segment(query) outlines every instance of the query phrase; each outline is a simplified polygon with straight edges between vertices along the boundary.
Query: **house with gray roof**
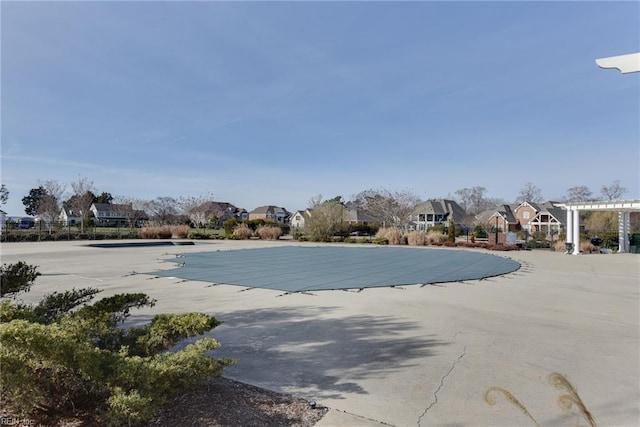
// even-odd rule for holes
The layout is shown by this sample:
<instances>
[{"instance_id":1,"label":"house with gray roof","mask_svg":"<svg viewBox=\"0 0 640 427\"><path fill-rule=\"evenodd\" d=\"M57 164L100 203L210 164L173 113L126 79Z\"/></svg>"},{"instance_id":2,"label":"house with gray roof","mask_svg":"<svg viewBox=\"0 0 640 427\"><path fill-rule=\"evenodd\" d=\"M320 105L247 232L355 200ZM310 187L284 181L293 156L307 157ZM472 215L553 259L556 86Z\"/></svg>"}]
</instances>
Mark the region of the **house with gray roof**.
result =
<instances>
[{"instance_id":1,"label":"house with gray roof","mask_svg":"<svg viewBox=\"0 0 640 427\"><path fill-rule=\"evenodd\" d=\"M515 232L524 230L531 234L535 232L542 232L549 236L556 235L566 230L566 211L555 202L549 201L544 203L525 202L514 205L502 205L484 212L476 216L476 224L488 225L490 227L496 226L504 232Z\"/></svg>"},{"instance_id":2,"label":"house with gray roof","mask_svg":"<svg viewBox=\"0 0 640 427\"><path fill-rule=\"evenodd\" d=\"M138 226L143 222L148 220L148 216L144 211L135 209L131 204L93 203L90 208L90 212L92 212L94 217L93 219L95 226Z\"/></svg>"},{"instance_id":3,"label":"house with gray roof","mask_svg":"<svg viewBox=\"0 0 640 427\"><path fill-rule=\"evenodd\" d=\"M284 223L288 221L291 215L291 213L284 208L276 206L270 205L264 205L266 206L261 206L249 212L248 217L249 220L262 219L266 221L280 223Z\"/></svg>"},{"instance_id":4,"label":"house with gray roof","mask_svg":"<svg viewBox=\"0 0 640 427\"><path fill-rule=\"evenodd\" d=\"M456 201L445 199L433 199L417 204L410 217L410 221L409 228L415 230L426 230L437 225L442 224L447 225L451 219L457 224L462 224L465 218L466 214L463 208Z\"/></svg>"}]
</instances>

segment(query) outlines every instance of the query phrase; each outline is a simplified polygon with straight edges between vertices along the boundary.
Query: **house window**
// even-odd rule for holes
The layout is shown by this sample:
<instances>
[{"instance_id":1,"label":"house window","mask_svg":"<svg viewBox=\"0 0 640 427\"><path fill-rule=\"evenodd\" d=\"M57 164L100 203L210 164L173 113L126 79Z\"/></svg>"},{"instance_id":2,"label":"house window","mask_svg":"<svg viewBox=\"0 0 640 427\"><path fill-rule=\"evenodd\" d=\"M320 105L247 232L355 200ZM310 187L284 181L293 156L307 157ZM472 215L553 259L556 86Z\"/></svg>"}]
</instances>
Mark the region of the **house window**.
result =
<instances>
[{"instance_id":1,"label":"house window","mask_svg":"<svg viewBox=\"0 0 640 427\"><path fill-rule=\"evenodd\" d=\"M526 211L524 212L523 213L523 219L527 219L527 221L530 217L530 212Z\"/></svg>"},{"instance_id":2,"label":"house window","mask_svg":"<svg viewBox=\"0 0 640 427\"><path fill-rule=\"evenodd\" d=\"M301 219L300 215L297 215L296 217L296 221L300 221Z\"/></svg>"},{"instance_id":3,"label":"house window","mask_svg":"<svg viewBox=\"0 0 640 427\"><path fill-rule=\"evenodd\" d=\"M425 216L427 215L423 214L419 214L418 217L419 215L418 221L422 221L424 222L425 220Z\"/></svg>"}]
</instances>

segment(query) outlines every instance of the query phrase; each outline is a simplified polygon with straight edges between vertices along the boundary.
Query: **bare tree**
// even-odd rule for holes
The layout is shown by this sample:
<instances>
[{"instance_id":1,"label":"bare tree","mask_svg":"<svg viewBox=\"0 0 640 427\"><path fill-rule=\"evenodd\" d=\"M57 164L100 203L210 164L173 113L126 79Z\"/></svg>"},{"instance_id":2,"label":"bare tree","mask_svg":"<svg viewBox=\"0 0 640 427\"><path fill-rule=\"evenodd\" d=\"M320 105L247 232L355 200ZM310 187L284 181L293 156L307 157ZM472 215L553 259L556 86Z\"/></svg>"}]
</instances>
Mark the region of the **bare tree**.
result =
<instances>
[{"instance_id":1,"label":"bare tree","mask_svg":"<svg viewBox=\"0 0 640 427\"><path fill-rule=\"evenodd\" d=\"M485 196L487 191L485 187L477 186L469 188L464 188L460 189L455 192L456 198L462 208L464 209L467 214L474 215L501 204L505 204L503 200L498 198L489 198Z\"/></svg>"},{"instance_id":2,"label":"bare tree","mask_svg":"<svg viewBox=\"0 0 640 427\"><path fill-rule=\"evenodd\" d=\"M181 197L177 202L182 211L196 227L204 227L208 224L210 219L213 214L207 205L207 202L211 201L211 196L201 196L199 197Z\"/></svg>"},{"instance_id":3,"label":"bare tree","mask_svg":"<svg viewBox=\"0 0 640 427\"><path fill-rule=\"evenodd\" d=\"M613 200L621 198L623 194L625 194L628 190L622 186L620 180L615 180L611 185L607 186L603 185L601 189L601 193L606 200Z\"/></svg>"},{"instance_id":4,"label":"bare tree","mask_svg":"<svg viewBox=\"0 0 640 427\"><path fill-rule=\"evenodd\" d=\"M523 187L520 191L518 198L515 201L519 203L528 202L538 203L543 201L543 197L540 189L532 183L528 181Z\"/></svg>"},{"instance_id":5,"label":"bare tree","mask_svg":"<svg viewBox=\"0 0 640 427\"><path fill-rule=\"evenodd\" d=\"M129 227L133 227L140 221L146 219L146 214L144 209L148 202L143 200L122 196L115 196L113 199L113 209L126 220Z\"/></svg>"},{"instance_id":6,"label":"bare tree","mask_svg":"<svg viewBox=\"0 0 640 427\"><path fill-rule=\"evenodd\" d=\"M73 196L70 200L71 206L73 210L81 215L81 232L84 232L84 225L88 215L95 196L93 192L94 190L93 181L89 181L87 178L79 177L77 181L70 184L73 191Z\"/></svg>"},{"instance_id":7,"label":"bare tree","mask_svg":"<svg viewBox=\"0 0 640 427\"><path fill-rule=\"evenodd\" d=\"M44 221L51 233L53 223L60 213L61 207L61 200L67 186L54 180L50 180L38 184L45 190L45 194L40 199L37 206L37 213L41 221Z\"/></svg>"},{"instance_id":8,"label":"bare tree","mask_svg":"<svg viewBox=\"0 0 640 427\"><path fill-rule=\"evenodd\" d=\"M362 192L355 196L355 204L362 209L369 215L377 219L387 226L404 228L408 223L411 214L420 200L418 196L409 190L400 190L392 191L384 189L378 190L370 189Z\"/></svg>"},{"instance_id":9,"label":"bare tree","mask_svg":"<svg viewBox=\"0 0 640 427\"><path fill-rule=\"evenodd\" d=\"M322 194L318 194L310 198L308 204L309 208L313 209L319 206L322 202L323 201Z\"/></svg>"},{"instance_id":10,"label":"bare tree","mask_svg":"<svg viewBox=\"0 0 640 427\"><path fill-rule=\"evenodd\" d=\"M180 214L178 201L172 197L162 196L164 197L159 197L146 203L145 207L153 220L161 225L170 224L174 224Z\"/></svg>"},{"instance_id":11,"label":"bare tree","mask_svg":"<svg viewBox=\"0 0 640 427\"><path fill-rule=\"evenodd\" d=\"M9 194L9 192L5 184L1 184L0 191L0 204L6 204L8 200Z\"/></svg>"},{"instance_id":12,"label":"bare tree","mask_svg":"<svg viewBox=\"0 0 640 427\"><path fill-rule=\"evenodd\" d=\"M593 196L591 191L588 187L584 186L575 186L577 187L572 187L568 189L564 200L568 202L581 202L593 200Z\"/></svg>"}]
</instances>

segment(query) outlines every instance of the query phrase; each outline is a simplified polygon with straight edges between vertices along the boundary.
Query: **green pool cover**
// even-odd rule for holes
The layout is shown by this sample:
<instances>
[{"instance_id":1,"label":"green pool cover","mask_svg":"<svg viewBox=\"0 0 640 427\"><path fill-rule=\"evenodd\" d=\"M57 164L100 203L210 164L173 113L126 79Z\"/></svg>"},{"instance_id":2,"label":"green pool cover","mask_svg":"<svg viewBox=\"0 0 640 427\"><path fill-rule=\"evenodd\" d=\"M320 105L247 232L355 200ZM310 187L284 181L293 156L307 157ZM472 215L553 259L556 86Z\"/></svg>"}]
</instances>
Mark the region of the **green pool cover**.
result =
<instances>
[{"instance_id":1,"label":"green pool cover","mask_svg":"<svg viewBox=\"0 0 640 427\"><path fill-rule=\"evenodd\" d=\"M519 269L521 264L509 258L465 250L449 250L424 248L376 247L312 247L284 246L284 247L220 251L185 254L173 261L180 264L179 268L148 273L159 276L174 277L191 280L256 288L265 288L289 292L380 287L415 284L429 284L478 279L510 273Z\"/></svg>"}]
</instances>

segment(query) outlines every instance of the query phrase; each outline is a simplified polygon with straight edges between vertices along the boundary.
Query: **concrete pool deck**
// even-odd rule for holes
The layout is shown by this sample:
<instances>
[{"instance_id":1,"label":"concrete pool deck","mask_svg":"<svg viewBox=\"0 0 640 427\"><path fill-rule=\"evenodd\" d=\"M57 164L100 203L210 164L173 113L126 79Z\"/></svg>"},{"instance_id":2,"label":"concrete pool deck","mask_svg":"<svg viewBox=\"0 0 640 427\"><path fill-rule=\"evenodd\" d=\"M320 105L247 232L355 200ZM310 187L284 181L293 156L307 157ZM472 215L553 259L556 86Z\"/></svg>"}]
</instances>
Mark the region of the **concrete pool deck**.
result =
<instances>
[{"instance_id":1,"label":"concrete pool deck","mask_svg":"<svg viewBox=\"0 0 640 427\"><path fill-rule=\"evenodd\" d=\"M214 315L226 323L209 333L224 345L212 355L238 358L239 363L225 371L227 377L258 386L311 399L332 409L317 426L434 426L497 426L534 425L527 417L499 394L493 407L483 400L485 391L494 385L513 393L540 425L576 425L576 415L568 416L559 409L557 399L562 392L547 382L552 371L567 376L600 426L640 426L640 256L633 254L571 256L548 251L499 252L521 263L519 271L488 279L434 285L366 289L362 291L318 291L285 295L281 291L204 283L140 273L176 267L169 260L180 254L232 249L297 245L289 241L214 241L195 245L122 248L90 248L86 242L2 243L2 263L24 261L38 266L42 275L24 301L33 301L54 290L89 287L104 289L103 295L125 292L145 292L158 301L154 309L134 311L131 322L145 322L155 313L199 311Z\"/></svg>"}]
</instances>

